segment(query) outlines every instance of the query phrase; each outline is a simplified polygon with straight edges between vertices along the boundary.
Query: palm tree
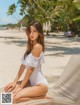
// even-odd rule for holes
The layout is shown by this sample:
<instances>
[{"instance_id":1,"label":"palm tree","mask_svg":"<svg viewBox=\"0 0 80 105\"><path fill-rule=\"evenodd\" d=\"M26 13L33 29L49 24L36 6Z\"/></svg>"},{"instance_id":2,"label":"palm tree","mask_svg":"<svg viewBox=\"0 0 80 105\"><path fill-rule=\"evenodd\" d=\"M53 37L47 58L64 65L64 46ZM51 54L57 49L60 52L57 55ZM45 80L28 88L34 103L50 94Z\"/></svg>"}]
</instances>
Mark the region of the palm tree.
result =
<instances>
[{"instance_id":1,"label":"palm tree","mask_svg":"<svg viewBox=\"0 0 80 105\"><path fill-rule=\"evenodd\" d=\"M78 9L77 5L78 4L73 1L75 0L18 0L17 6L18 5L20 5L20 15L24 15L23 21L25 19L27 23L31 21L36 19L40 21L42 24L45 23L47 22L45 21L52 21L50 22L54 24L54 22L56 22L63 25L64 22L64 25L67 24L68 21L70 21L75 17L76 17ZM9 11L11 15L15 12L15 10L16 6L14 5L11 6L12 8L9 7ZM79 0L77 1L79 4Z\"/></svg>"},{"instance_id":2,"label":"palm tree","mask_svg":"<svg viewBox=\"0 0 80 105\"><path fill-rule=\"evenodd\" d=\"M16 5L15 4L11 4L13 5L10 5L7 13L9 15L13 15L14 13L14 17L18 20L19 19L15 16L14 12L15 14L16 9Z\"/></svg>"}]
</instances>

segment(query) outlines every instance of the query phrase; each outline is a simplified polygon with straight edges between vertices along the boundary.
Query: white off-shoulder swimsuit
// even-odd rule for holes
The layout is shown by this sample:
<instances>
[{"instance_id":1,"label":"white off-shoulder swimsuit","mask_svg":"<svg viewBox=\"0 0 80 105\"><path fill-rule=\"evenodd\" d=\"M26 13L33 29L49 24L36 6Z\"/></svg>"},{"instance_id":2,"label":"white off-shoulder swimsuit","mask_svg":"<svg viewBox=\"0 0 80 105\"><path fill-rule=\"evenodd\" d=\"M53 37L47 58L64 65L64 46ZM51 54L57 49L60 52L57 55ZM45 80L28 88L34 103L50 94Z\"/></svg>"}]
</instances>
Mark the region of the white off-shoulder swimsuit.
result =
<instances>
[{"instance_id":1,"label":"white off-shoulder swimsuit","mask_svg":"<svg viewBox=\"0 0 80 105\"><path fill-rule=\"evenodd\" d=\"M32 74L31 75L29 81L30 79L31 86L32 86L36 85L40 83L44 84L48 86L48 83L41 70L41 64L43 64L45 62L44 57L44 53L42 52L39 57L36 57L31 54L33 53L28 54L25 58L26 59L22 58L22 65L23 63L26 67L27 70L29 67L34 67L35 68Z\"/></svg>"}]
</instances>

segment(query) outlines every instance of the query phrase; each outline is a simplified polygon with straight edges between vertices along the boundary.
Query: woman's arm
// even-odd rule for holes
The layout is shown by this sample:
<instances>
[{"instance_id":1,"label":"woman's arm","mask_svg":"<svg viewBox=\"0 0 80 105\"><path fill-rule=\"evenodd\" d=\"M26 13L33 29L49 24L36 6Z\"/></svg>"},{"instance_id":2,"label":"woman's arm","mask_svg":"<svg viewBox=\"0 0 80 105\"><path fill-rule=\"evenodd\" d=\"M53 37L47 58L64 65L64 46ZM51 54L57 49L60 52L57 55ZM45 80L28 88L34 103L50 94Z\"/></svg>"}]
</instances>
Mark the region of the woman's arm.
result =
<instances>
[{"instance_id":1,"label":"woman's arm","mask_svg":"<svg viewBox=\"0 0 80 105\"><path fill-rule=\"evenodd\" d=\"M14 82L18 83L17 82L23 73L25 69L25 65L21 64L20 68L19 69L18 73L14 81Z\"/></svg>"},{"instance_id":2,"label":"woman's arm","mask_svg":"<svg viewBox=\"0 0 80 105\"><path fill-rule=\"evenodd\" d=\"M21 84L21 88L23 88L25 86L29 79L31 75L35 68L35 67L30 66L27 71L23 80ZM36 44L33 49L31 53L32 53L33 56L38 57L39 57L42 51L42 46L40 44Z\"/></svg>"},{"instance_id":3,"label":"woman's arm","mask_svg":"<svg viewBox=\"0 0 80 105\"><path fill-rule=\"evenodd\" d=\"M27 71L23 80L20 86L22 88L25 86L29 79L34 69L33 67L29 67Z\"/></svg>"}]
</instances>

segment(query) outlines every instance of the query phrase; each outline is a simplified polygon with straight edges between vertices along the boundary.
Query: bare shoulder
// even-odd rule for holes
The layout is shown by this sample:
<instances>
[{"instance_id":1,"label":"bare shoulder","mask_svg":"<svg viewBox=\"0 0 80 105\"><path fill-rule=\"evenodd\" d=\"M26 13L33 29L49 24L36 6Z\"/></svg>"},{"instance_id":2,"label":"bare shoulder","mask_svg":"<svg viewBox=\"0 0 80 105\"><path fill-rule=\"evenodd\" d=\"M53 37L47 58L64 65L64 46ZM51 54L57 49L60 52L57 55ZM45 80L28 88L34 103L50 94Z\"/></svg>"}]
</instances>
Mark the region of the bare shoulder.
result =
<instances>
[{"instance_id":1,"label":"bare shoulder","mask_svg":"<svg viewBox=\"0 0 80 105\"><path fill-rule=\"evenodd\" d=\"M42 52L42 45L38 43L34 46L34 49L38 50Z\"/></svg>"},{"instance_id":2,"label":"bare shoulder","mask_svg":"<svg viewBox=\"0 0 80 105\"><path fill-rule=\"evenodd\" d=\"M41 44L37 43L33 48L32 53L34 56L39 57L42 52L43 46Z\"/></svg>"}]
</instances>

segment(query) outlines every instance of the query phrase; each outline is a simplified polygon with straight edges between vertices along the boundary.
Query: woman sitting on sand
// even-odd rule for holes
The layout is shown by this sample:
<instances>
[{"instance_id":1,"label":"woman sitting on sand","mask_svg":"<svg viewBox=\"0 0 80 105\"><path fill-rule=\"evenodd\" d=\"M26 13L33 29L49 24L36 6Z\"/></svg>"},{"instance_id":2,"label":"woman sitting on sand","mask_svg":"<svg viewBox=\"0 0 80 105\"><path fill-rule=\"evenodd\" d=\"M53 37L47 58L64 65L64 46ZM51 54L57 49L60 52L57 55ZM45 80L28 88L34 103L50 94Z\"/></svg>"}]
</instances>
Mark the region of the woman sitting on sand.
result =
<instances>
[{"instance_id":1,"label":"woman sitting on sand","mask_svg":"<svg viewBox=\"0 0 80 105\"><path fill-rule=\"evenodd\" d=\"M37 21L33 21L35 22L31 22L31 23L27 29L28 43L27 50L22 60L22 64L21 65L18 73L14 81L9 84L6 87L5 85L4 91L7 92L12 92L13 94L13 102L17 102L29 100L34 99L41 98L45 98L46 94L48 90L48 83L46 79L42 73L41 68L41 66L44 62L44 39L43 30L41 24ZM18 82L19 79L23 73L26 67L27 70L24 78L21 82Z\"/></svg>"}]
</instances>

